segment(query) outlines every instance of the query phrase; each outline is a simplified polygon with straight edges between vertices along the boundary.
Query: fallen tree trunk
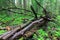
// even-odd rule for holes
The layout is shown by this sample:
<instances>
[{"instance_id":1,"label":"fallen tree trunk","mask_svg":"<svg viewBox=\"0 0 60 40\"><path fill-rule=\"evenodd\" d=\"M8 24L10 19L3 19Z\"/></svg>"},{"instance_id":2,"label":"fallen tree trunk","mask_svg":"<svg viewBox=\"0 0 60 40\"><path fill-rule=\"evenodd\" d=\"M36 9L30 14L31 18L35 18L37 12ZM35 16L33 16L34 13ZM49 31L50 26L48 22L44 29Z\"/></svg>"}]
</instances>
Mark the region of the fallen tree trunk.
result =
<instances>
[{"instance_id":1,"label":"fallen tree trunk","mask_svg":"<svg viewBox=\"0 0 60 40\"><path fill-rule=\"evenodd\" d=\"M32 23L30 21L25 24L20 25L14 29L7 32L0 36L0 40L6 40L10 37L15 33L18 31L19 31L24 28L29 24ZM6 29L5 27L4 29Z\"/></svg>"},{"instance_id":2,"label":"fallen tree trunk","mask_svg":"<svg viewBox=\"0 0 60 40\"><path fill-rule=\"evenodd\" d=\"M11 35L12 37L12 33L13 34L19 30L20 30L20 27L19 27L15 28L15 29L8 32L0 36L0 40L2 37L2 39L6 39L10 37Z\"/></svg>"},{"instance_id":3,"label":"fallen tree trunk","mask_svg":"<svg viewBox=\"0 0 60 40\"><path fill-rule=\"evenodd\" d=\"M46 22L45 21L42 17L41 19L35 21L30 24L20 31L14 34L10 39L10 40L14 40L19 39L22 35L23 37L25 33L35 27L37 27L42 25Z\"/></svg>"},{"instance_id":4,"label":"fallen tree trunk","mask_svg":"<svg viewBox=\"0 0 60 40\"><path fill-rule=\"evenodd\" d=\"M9 32L7 32L4 34L0 36L0 38L4 37L5 36L11 32L10 30Z\"/></svg>"},{"instance_id":5,"label":"fallen tree trunk","mask_svg":"<svg viewBox=\"0 0 60 40\"><path fill-rule=\"evenodd\" d=\"M46 23L46 20L44 18L41 18L41 19L37 20L30 23L31 24L25 25L26 26L21 29L21 28L17 28L17 30L16 29L11 31L11 32L1 38L0 39L2 39L2 40L18 40L20 37L28 37L30 36L40 28L40 26L44 25ZM19 30L18 32L17 30ZM16 31L17 31L17 32Z\"/></svg>"}]
</instances>

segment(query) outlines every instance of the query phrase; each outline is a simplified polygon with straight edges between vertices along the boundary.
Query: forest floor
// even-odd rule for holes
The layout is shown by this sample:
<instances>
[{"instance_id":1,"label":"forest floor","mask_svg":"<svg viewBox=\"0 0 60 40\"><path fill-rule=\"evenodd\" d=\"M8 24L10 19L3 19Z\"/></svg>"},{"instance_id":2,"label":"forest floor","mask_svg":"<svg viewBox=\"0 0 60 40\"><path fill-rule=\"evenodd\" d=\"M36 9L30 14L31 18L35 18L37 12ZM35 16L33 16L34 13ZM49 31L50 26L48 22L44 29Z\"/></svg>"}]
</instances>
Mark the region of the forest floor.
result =
<instances>
[{"instance_id":1,"label":"forest floor","mask_svg":"<svg viewBox=\"0 0 60 40\"><path fill-rule=\"evenodd\" d=\"M2 23L6 23L1 25L0 24L0 28L2 28L8 26L14 26L22 24L27 22L28 21L32 20L33 18L31 16L27 16L18 14L15 14L11 16L7 16L6 14L2 15L4 16L0 15L0 22ZM40 40L46 40L44 39L48 40L52 39L53 40L60 40L60 27L55 27L53 26L52 28L52 25L55 25L53 24L51 24L53 22L50 22L50 26L51 25L50 27L49 25L45 31L43 28L42 28L37 31L39 35L38 37L36 34L34 34L33 39ZM4 33L8 31L6 30L0 30L0 35L4 34ZM30 19L25 22L25 20L23 20L25 18L26 19ZM14 20L13 21L13 19L14 19Z\"/></svg>"}]
</instances>

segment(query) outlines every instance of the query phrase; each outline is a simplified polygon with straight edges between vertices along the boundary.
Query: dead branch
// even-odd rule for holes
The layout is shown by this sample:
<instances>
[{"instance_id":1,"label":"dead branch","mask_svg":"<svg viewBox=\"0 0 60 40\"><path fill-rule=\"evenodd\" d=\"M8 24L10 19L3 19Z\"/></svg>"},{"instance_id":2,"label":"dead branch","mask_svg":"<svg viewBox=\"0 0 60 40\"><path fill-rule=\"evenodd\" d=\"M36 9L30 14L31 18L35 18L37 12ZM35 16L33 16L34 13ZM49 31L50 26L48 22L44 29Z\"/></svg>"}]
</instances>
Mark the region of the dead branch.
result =
<instances>
[{"instance_id":1,"label":"dead branch","mask_svg":"<svg viewBox=\"0 0 60 40\"><path fill-rule=\"evenodd\" d=\"M19 31L18 29L22 29L27 26L27 25L31 23L30 21L25 24L22 24L17 27L16 28L10 31L7 32L0 36L0 39L4 40L2 38L4 38L4 36L6 37L7 35L9 37L14 34L13 33L16 33L17 30ZM10 33L11 33L11 34ZM9 36L8 35L9 35Z\"/></svg>"},{"instance_id":2,"label":"dead branch","mask_svg":"<svg viewBox=\"0 0 60 40\"><path fill-rule=\"evenodd\" d=\"M32 14L32 11L25 9L14 7L10 7L6 8L1 8L0 11L7 10L13 9L24 10L28 12L31 12Z\"/></svg>"},{"instance_id":3,"label":"dead branch","mask_svg":"<svg viewBox=\"0 0 60 40\"><path fill-rule=\"evenodd\" d=\"M35 27L34 26L38 27L39 26L41 26L44 22L43 17L42 19L38 20L35 21L30 24L26 27L20 31L14 34L10 39L10 40L14 40L18 38L19 38L25 34L25 32L30 30Z\"/></svg>"},{"instance_id":4,"label":"dead branch","mask_svg":"<svg viewBox=\"0 0 60 40\"><path fill-rule=\"evenodd\" d=\"M20 27L19 27L15 28L15 29L8 32L1 36L0 37L1 38L6 39L4 38L8 38L13 34L19 30L20 30Z\"/></svg>"},{"instance_id":5,"label":"dead branch","mask_svg":"<svg viewBox=\"0 0 60 40\"><path fill-rule=\"evenodd\" d=\"M41 28L39 27L45 24L47 20L46 20L43 18L40 19L32 22L31 22L24 26L21 26L24 28L17 28L13 30L9 33L5 35L2 37L0 37L0 39L4 40L8 40L6 39L11 40L15 40L20 38L21 37L26 37L26 38L32 35L33 33L34 35L34 31L35 32L39 29Z\"/></svg>"},{"instance_id":6,"label":"dead branch","mask_svg":"<svg viewBox=\"0 0 60 40\"><path fill-rule=\"evenodd\" d=\"M25 15L27 14L25 14L21 12L12 11L15 10L13 9L24 10L28 12L31 12L32 14L32 11L25 9L23 9L15 7L10 7L8 8L1 8L0 11L5 11L6 10L13 13L24 14ZM35 17L32 15L28 15L29 16ZM13 10L11 10L12 8Z\"/></svg>"},{"instance_id":7,"label":"dead branch","mask_svg":"<svg viewBox=\"0 0 60 40\"><path fill-rule=\"evenodd\" d=\"M38 19L37 14L34 9L32 5L31 8L31 9L34 15L35 15L35 19L37 20Z\"/></svg>"}]
</instances>

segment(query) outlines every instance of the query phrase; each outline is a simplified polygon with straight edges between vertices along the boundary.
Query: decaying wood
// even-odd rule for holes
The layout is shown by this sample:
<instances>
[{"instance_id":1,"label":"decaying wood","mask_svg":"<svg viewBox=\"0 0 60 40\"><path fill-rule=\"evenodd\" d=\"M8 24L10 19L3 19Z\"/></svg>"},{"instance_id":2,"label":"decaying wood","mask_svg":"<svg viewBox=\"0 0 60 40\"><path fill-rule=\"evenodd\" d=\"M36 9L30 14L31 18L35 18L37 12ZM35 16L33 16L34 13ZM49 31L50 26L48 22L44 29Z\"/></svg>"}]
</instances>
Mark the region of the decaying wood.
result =
<instances>
[{"instance_id":1,"label":"decaying wood","mask_svg":"<svg viewBox=\"0 0 60 40\"><path fill-rule=\"evenodd\" d=\"M17 30L20 31L17 29L22 29L26 26L32 22L30 21L25 24L18 25L18 27L12 30L7 32L0 36L0 40L2 39L3 40L3 38L8 37L9 34L9 38L12 34L13 36L13 32L14 34ZM5 27L4 29L6 29ZM4 40L6 40L5 38ZM20 27L19 28L19 26L20 26ZM15 31L15 32L14 33L14 31ZM10 35L10 33L11 33L11 34Z\"/></svg>"},{"instance_id":2,"label":"decaying wood","mask_svg":"<svg viewBox=\"0 0 60 40\"><path fill-rule=\"evenodd\" d=\"M34 26L38 27L36 26L41 26L44 22L44 21L43 17L42 19L38 20L35 21L30 24L20 31L14 34L10 39L10 40L14 40L18 38L19 38L24 35L26 31L28 31L32 29L33 27L34 29ZM20 36L20 37L19 37L19 36Z\"/></svg>"},{"instance_id":3,"label":"decaying wood","mask_svg":"<svg viewBox=\"0 0 60 40\"><path fill-rule=\"evenodd\" d=\"M13 35L11 34L13 34L19 30L20 30L20 27L19 27L15 28L15 29L8 32L0 36L0 40L1 38L5 40L11 36Z\"/></svg>"},{"instance_id":4,"label":"decaying wood","mask_svg":"<svg viewBox=\"0 0 60 40\"><path fill-rule=\"evenodd\" d=\"M28 38L29 37L36 32L38 28L36 27L33 28L29 31L26 32L23 36L23 37Z\"/></svg>"},{"instance_id":5,"label":"decaying wood","mask_svg":"<svg viewBox=\"0 0 60 40\"><path fill-rule=\"evenodd\" d=\"M31 22L26 25L22 26L24 28L18 27L15 29L10 31L12 32L9 32L4 35L2 35L2 38L0 35L0 39L5 40L16 40L20 38L21 37L26 37L26 38L32 35L32 33L33 35L35 31L36 32L40 27L41 26L45 24L46 20L43 18L40 19L32 22Z\"/></svg>"},{"instance_id":6,"label":"decaying wood","mask_svg":"<svg viewBox=\"0 0 60 40\"><path fill-rule=\"evenodd\" d=\"M10 31L8 32L7 32L4 34L0 36L0 39L10 33L12 32Z\"/></svg>"}]
</instances>

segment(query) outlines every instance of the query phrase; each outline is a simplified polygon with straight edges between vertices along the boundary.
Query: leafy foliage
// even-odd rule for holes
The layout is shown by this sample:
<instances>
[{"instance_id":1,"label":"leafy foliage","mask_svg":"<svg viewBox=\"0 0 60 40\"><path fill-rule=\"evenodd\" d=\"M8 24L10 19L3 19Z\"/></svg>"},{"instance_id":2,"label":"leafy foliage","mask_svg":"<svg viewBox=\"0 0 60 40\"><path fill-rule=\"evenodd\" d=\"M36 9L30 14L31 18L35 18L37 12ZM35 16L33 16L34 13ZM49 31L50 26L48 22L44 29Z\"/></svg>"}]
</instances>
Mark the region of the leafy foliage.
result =
<instances>
[{"instance_id":1,"label":"leafy foliage","mask_svg":"<svg viewBox=\"0 0 60 40\"><path fill-rule=\"evenodd\" d=\"M36 0L41 3L40 3L44 8L46 8L47 11L52 12L50 13L52 18L54 20L54 22L50 22L48 23L48 26L46 31L43 30L43 28L40 29L40 30L38 30L39 36L36 35L35 33L33 37L34 39L37 39L37 40L44 40L46 38L46 40L49 40L50 39L49 36L51 36L49 35L49 31L52 35L53 38L51 39L56 40L57 38L60 37L60 34L59 33L60 33L60 9L59 8L60 8L60 6L59 3L60 1L59 0ZM32 15L35 16L32 13L28 12L26 13L27 15L18 14L18 13L7 12L7 11L0 11L0 21L1 23L5 23L1 25L0 26L3 26L4 27L9 25L10 26L20 25L20 24L23 24L23 22L24 20L21 20L25 18L25 19L29 19L29 21L32 20L34 17L32 17ZM35 11L38 13L38 17L40 17L41 15L44 16L44 14L43 14L43 9L41 7L38 7L38 6L34 0L31 0L32 2L33 7L34 7ZM12 5L10 4L9 5L7 4L8 2L7 2L8 0L0 0L0 6L6 8L12 6L13 7L13 4ZM6 32L6 30L5 31L3 30L0 31L0 35ZM23 10L21 11L21 10L13 10L13 11L22 12L25 13ZM30 6L30 4L28 4L27 9L31 10L29 6ZM28 15L31 15L31 16L28 16ZM12 1L13 3L15 3ZM21 8L23 8L23 6ZM22 37L21 39L23 39ZM28 1L29 2L29 1ZM6 2L7 2L7 3ZM7 5L8 5L8 6ZM15 5L14 5L15 6ZM14 20L13 19L14 19ZM12 21L13 20L13 21Z\"/></svg>"}]
</instances>

